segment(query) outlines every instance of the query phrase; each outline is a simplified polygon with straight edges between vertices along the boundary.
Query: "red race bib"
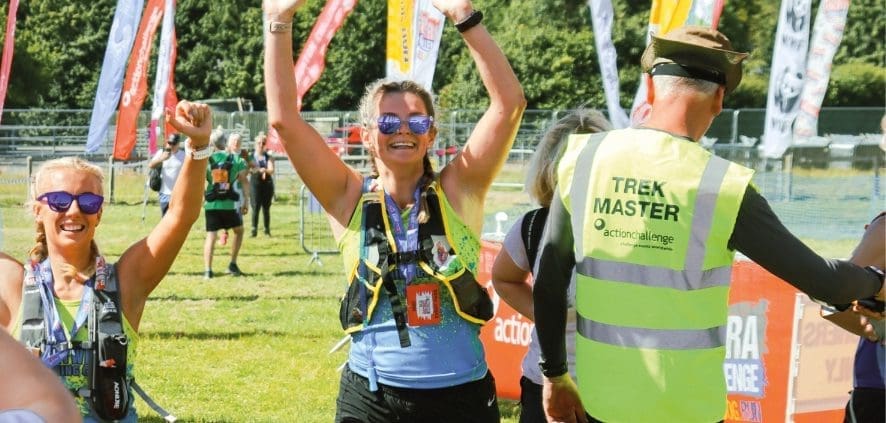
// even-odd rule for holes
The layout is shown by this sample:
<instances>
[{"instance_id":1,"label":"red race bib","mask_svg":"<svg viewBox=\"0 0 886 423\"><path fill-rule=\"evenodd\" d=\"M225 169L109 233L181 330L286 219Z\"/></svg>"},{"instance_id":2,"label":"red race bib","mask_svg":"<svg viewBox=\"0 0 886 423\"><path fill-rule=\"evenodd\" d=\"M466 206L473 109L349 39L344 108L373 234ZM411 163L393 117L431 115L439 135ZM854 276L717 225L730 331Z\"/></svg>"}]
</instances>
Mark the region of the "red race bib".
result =
<instances>
[{"instance_id":1,"label":"red race bib","mask_svg":"<svg viewBox=\"0 0 886 423\"><path fill-rule=\"evenodd\" d=\"M435 284L417 284L406 286L407 306L407 321L410 326L426 326L439 324L441 320L440 297L439 285Z\"/></svg>"}]
</instances>

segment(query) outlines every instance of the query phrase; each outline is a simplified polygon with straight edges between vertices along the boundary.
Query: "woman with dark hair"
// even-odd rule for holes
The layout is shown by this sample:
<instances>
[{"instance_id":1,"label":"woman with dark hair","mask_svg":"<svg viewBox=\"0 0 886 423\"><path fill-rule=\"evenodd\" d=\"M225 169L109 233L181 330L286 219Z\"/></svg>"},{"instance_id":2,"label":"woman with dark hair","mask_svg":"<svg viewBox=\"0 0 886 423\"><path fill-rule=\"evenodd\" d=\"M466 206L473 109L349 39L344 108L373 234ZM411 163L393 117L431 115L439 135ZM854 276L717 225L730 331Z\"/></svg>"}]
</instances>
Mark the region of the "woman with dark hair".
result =
<instances>
[{"instance_id":1,"label":"woman with dark hair","mask_svg":"<svg viewBox=\"0 0 886 423\"><path fill-rule=\"evenodd\" d=\"M274 157L266 150L267 136L261 131L255 138L252 159L253 166L250 168L251 200L251 204L253 209L251 237L257 236L259 213L261 212L263 216L264 234L270 237L270 208L274 195L274 179L273 177L275 168Z\"/></svg>"},{"instance_id":2,"label":"woman with dark hair","mask_svg":"<svg viewBox=\"0 0 886 423\"><path fill-rule=\"evenodd\" d=\"M277 131L290 160L303 181L324 208L343 256L348 286L340 311L341 326L351 335L350 354L341 379L336 414L337 422L435 421L498 422L499 415L493 378L488 370L479 336L480 327L492 316L492 304L485 290L473 279L478 267L484 199L493 179L504 164L518 129L525 103L522 89L506 58L481 23L482 15L468 0L433 0L434 6L456 24L472 56L489 97L489 107L478 122L461 152L437 174L427 154L437 135L433 95L414 81L379 81L369 86L361 103L362 138L371 157L372 175L365 177L346 164L328 148L322 136L301 116L296 104L297 81L294 76L291 25L296 9L306 2L299 0L265 0L265 77L270 125Z\"/></svg>"}]
</instances>

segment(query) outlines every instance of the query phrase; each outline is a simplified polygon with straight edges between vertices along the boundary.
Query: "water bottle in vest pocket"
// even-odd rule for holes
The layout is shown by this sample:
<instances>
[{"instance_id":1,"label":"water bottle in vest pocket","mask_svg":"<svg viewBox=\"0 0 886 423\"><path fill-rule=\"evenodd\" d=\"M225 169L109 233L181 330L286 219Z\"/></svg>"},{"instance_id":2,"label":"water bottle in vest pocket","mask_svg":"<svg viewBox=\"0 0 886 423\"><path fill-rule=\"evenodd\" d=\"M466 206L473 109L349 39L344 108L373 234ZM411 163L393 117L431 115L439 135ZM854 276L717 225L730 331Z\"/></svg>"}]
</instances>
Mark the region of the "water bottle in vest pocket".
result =
<instances>
[{"instance_id":1,"label":"water bottle in vest pocket","mask_svg":"<svg viewBox=\"0 0 886 423\"><path fill-rule=\"evenodd\" d=\"M126 377L128 340L122 329L121 315L113 301L109 300L101 301L95 306L96 344L92 360L91 391L90 402L92 407L101 418L109 420L123 419L127 414L131 399ZM107 297L100 291L96 291L99 297Z\"/></svg>"}]
</instances>

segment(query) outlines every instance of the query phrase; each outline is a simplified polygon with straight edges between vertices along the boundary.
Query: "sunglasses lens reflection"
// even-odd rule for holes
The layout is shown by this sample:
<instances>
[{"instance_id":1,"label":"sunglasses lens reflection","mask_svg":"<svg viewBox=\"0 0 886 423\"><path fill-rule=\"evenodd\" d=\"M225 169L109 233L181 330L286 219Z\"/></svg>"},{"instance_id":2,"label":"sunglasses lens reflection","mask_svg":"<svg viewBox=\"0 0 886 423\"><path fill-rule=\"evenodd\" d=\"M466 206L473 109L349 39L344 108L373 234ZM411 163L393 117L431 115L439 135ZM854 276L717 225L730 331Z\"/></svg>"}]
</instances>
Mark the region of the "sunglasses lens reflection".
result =
<instances>
[{"instance_id":1,"label":"sunglasses lens reflection","mask_svg":"<svg viewBox=\"0 0 886 423\"><path fill-rule=\"evenodd\" d=\"M398 116L392 115L382 115L377 120L379 131L386 135L390 135L396 133L402 125L402 121ZM415 134L420 135L427 133L433 121L433 119L429 116L420 115L418 116L410 116L407 121L410 131Z\"/></svg>"}]
</instances>

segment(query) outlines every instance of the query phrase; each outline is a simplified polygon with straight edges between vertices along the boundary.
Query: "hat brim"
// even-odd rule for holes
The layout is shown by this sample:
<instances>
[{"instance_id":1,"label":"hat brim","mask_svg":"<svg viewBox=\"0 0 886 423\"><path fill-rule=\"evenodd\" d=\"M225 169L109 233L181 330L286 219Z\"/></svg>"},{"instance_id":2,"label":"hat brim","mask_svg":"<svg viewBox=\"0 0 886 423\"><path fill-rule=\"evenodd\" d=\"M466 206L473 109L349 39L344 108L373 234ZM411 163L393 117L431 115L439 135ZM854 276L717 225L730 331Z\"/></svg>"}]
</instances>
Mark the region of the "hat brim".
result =
<instances>
[{"instance_id":1,"label":"hat brim","mask_svg":"<svg viewBox=\"0 0 886 423\"><path fill-rule=\"evenodd\" d=\"M648 72L655 65L661 63L676 63L689 66L698 66L723 72L726 80L726 93L732 92L738 85L742 78L742 61L748 57L748 53L739 52L709 47L653 36L652 41L641 57L641 66L644 72Z\"/></svg>"}]
</instances>

